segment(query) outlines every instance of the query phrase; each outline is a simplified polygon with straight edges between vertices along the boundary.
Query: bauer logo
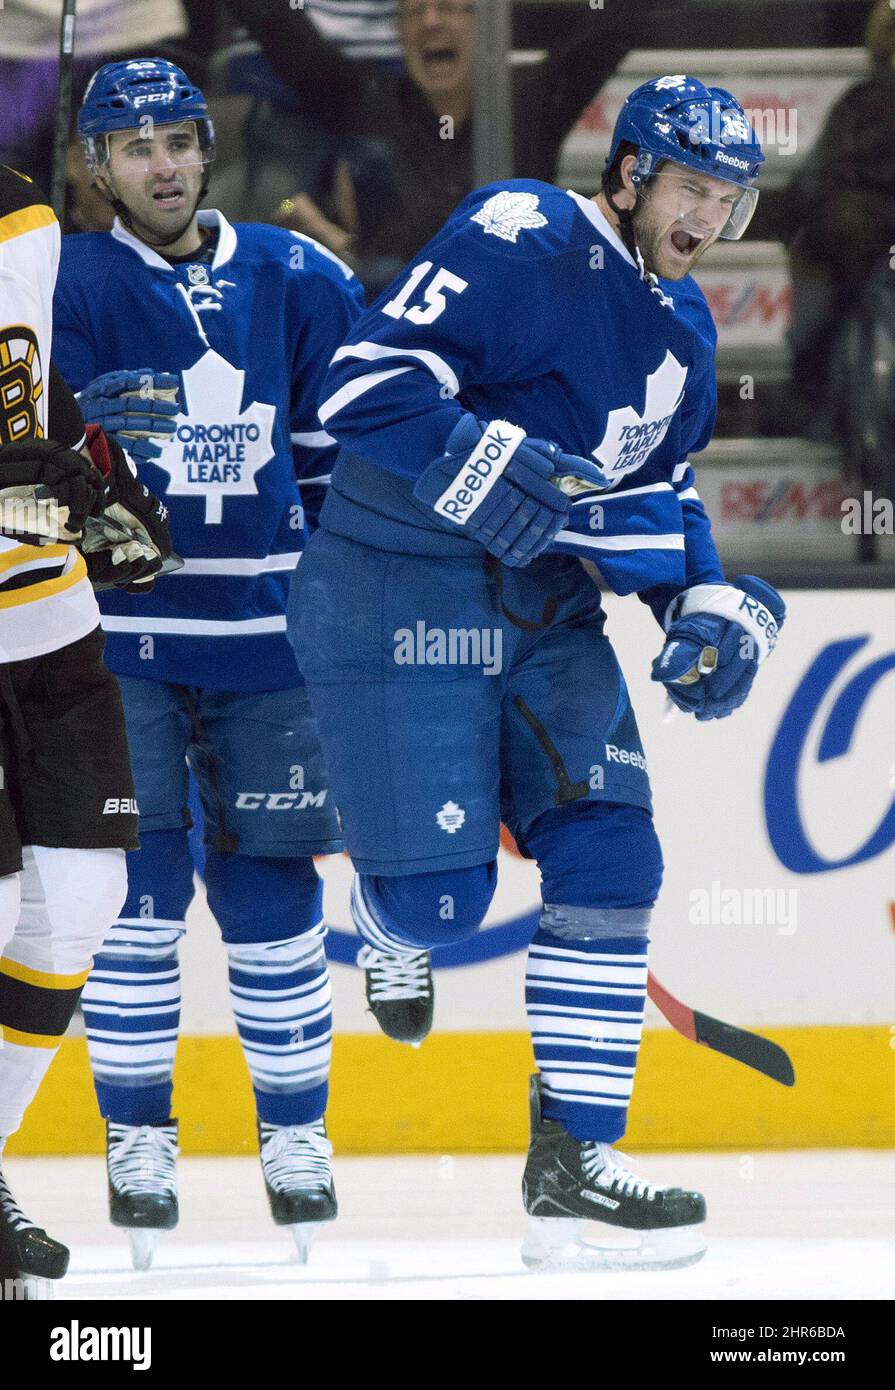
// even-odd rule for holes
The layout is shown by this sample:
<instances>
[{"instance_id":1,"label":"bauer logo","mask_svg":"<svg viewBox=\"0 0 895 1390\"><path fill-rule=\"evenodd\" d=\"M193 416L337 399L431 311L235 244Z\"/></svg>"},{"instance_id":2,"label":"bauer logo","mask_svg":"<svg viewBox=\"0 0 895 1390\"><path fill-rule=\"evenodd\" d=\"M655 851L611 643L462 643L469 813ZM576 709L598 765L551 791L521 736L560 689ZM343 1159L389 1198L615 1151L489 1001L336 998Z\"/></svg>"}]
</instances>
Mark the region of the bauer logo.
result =
<instances>
[{"instance_id":1,"label":"bauer logo","mask_svg":"<svg viewBox=\"0 0 895 1390\"><path fill-rule=\"evenodd\" d=\"M171 476L166 495L205 498L205 524L220 524L223 520L224 498L257 495L256 473L273 458L272 435L276 413L274 405L254 402L244 410L242 406L245 372L236 368L211 349L183 375L184 412L178 419L174 440L162 448L157 464Z\"/></svg>"}]
</instances>

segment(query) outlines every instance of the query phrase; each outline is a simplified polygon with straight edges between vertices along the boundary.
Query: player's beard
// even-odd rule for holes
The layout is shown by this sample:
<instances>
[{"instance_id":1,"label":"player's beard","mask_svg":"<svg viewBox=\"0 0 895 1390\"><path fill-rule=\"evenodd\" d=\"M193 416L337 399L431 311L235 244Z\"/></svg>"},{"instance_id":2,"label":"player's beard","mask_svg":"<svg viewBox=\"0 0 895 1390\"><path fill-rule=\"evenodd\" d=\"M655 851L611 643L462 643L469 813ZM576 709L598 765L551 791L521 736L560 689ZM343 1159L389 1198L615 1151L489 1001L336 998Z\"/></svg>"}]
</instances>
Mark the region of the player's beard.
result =
<instances>
[{"instance_id":1,"label":"player's beard","mask_svg":"<svg viewBox=\"0 0 895 1390\"><path fill-rule=\"evenodd\" d=\"M125 226L147 246L161 251L180 240L191 227L204 195L204 190L200 190L194 195L192 210L184 214L183 224L176 228L169 226L162 228L154 225L139 215L127 201L110 179L97 180L105 196L111 203L114 198L120 206L116 210Z\"/></svg>"},{"instance_id":2,"label":"player's beard","mask_svg":"<svg viewBox=\"0 0 895 1390\"><path fill-rule=\"evenodd\" d=\"M134 233L151 248L158 248L162 249L179 241L189 229L196 215L201 198L197 196L194 200L192 210L186 215L182 225L177 228L169 227L164 230L145 221L124 203Z\"/></svg>"},{"instance_id":3,"label":"player's beard","mask_svg":"<svg viewBox=\"0 0 895 1390\"><path fill-rule=\"evenodd\" d=\"M662 245L675 224L667 224L667 213L663 218L655 213L646 199L641 198L632 216L632 226L636 243L640 251L646 272L671 280L681 279L690 274L704 253L716 238L707 237L685 261L671 258L662 254Z\"/></svg>"}]
</instances>

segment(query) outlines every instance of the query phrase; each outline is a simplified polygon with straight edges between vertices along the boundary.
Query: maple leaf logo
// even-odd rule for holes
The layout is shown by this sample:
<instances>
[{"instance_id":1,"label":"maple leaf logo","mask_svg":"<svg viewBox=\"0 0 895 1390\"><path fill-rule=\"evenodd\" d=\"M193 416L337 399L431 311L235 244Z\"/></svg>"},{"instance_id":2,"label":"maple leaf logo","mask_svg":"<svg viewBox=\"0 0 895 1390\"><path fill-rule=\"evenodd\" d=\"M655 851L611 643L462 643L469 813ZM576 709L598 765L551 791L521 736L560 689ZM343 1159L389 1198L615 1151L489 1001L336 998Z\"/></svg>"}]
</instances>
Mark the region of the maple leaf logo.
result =
<instances>
[{"instance_id":1,"label":"maple leaf logo","mask_svg":"<svg viewBox=\"0 0 895 1390\"><path fill-rule=\"evenodd\" d=\"M436 821L440 828L449 834L454 834L465 824L465 810L453 801L449 799L436 815Z\"/></svg>"},{"instance_id":2,"label":"maple leaf logo","mask_svg":"<svg viewBox=\"0 0 895 1390\"><path fill-rule=\"evenodd\" d=\"M682 401L687 370L668 349L660 366L647 376L643 411L642 415L631 405L609 411L604 436L599 446L591 452L611 477L613 481L642 466L650 454L663 440L676 410Z\"/></svg>"},{"instance_id":3,"label":"maple leaf logo","mask_svg":"<svg viewBox=\"0 0 895 1390\"><path fill-rule=\"evenodd\" d=\"M539 196L526 192L512 192L503 190L487 200L479 211L471 215L471 220L480 224L487 234L495 235L504 240L516 243L520 230L537 228L546 225L548 219L536 210L539 203Z\"/></svg>"},{"instance_id":4,"label":"maple leaf logo","mask_svg":"<svg viewBox=\"0 0 895 1390\"><path fill-rule=\"evenodd\" d=\"M182 372L184 411L178 418L177 429L172 442L164 446L156 464L171 475L166 496L205 496L205 524L220 524L223 519L223 501L226 496L258 495L255 474L275 455L271 442L276 412L274 405L254 402L244 411L242 405L245 374L211 349L190 368Z\"/></svg>"}]
</instances>

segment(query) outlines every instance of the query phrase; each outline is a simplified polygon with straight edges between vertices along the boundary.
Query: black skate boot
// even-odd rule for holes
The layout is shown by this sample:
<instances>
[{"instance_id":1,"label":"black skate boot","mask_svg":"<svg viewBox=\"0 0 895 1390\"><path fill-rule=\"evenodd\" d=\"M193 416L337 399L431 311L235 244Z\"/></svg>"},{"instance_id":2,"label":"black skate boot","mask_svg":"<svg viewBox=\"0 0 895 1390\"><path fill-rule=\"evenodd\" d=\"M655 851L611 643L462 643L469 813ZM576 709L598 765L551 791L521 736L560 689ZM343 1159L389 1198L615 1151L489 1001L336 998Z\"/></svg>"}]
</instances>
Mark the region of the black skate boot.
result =
<instances>
[{"instance_id":1,"label":"black skate boot","mask_svg":"<svg viewBox=\"0 0 895 1390\"><path fill-rule=\"evenodd\" d=\"M144 1272L151 1267L161 1233L176 1228L179 1218L176 1170L176 1160L178 1153L178 1121L173 1119L164 1124L133 1126L107 1121L107 1161L110 1219L113 1225L128 1231L133 1267Z\"/></svg>"},{"instance_id":2,"label":"black skate boot","mask_svg":"<svg viewBox=\"0 0 895 1390\"><path fill-rule=\"evenodd\" d=\"M16 1202L0 1170L0 1301L31 1301L53 1298L52 1282L63 1278L68 1269L70 1253L67 1247L50 1237L26 1217Z\"/></svg>"},{"instance_id":3,"label":"black skate boot","mask_svg":"<svg viewBox=\"0 0 895 1390\"><path fill-rule=\"evenodd\" d=\"M602 1142L576 1140L558 1123L542 1118L539 1076L531 1077L531 1141L522 1183L525 1208L532 1220L522 1250L522 1261L530 1267L544 1269L674 1269L697 1262L706 1251L702 1228L707 1211L701 1193L655 1186L631 1173L626 1156ZM584 1221L596 1221L619 1230L618 1243L594 1244L581 1240L580 1227Z\"/></svg>"},{"instance_id":4,"label":"black skate boot","mask_svg":"<svg viewBox=\"0 0 895 1390\"><path fill-rule=\"evenodd\" d=\"M358 953L357 963L365 972L365 986L368 1005L382 1031L393 1040L419 1046L431 1030L434 1011L434 992L429 953L425 951L412 955L386 954L366 944Z\"/></svg>"},{"instance_id":5,"label":"black skate boot","mask_svg":"<svg viewBox=\"0 0 895 1390\"><path fill-rule=\"evenodd\" d=\"M313 1238L318 1226L337 1217L338 1209L332 1171L332 1145L326 1135L325 1122L323 1118L309 1125L278 1126L258 1121L259 1146L263 1176L274 1222L291 1228L300 1264L307 1264Z\"/></svg>"}]
</instances>

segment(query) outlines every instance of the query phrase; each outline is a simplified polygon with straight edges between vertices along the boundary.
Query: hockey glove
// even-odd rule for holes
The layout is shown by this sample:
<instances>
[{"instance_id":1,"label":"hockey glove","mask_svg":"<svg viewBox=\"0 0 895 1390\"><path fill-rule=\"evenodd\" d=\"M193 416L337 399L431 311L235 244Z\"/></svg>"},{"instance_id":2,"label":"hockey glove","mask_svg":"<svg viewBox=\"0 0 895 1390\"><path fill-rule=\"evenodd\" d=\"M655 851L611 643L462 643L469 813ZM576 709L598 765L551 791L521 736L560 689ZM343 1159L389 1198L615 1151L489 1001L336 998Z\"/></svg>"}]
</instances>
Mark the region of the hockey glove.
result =
<instances>
[{"instance_id":1,"label":"hockey glove","mask_svg":"<svg viewBox=\"0 0 895 1390\"><path fill-rule=\"evenodd\" d=\"M26 543L41 545L80 540L87 517L97 504L105 489L102 475L83 454L50 440L35 437L0 447L0 532Z\"/></svg>"},{"instance_id":2,"label":"hockey glove","mask_svg":"<svg viewBox=\"0 0 895 1390\"><path fill-rule=\"evenodd\" d=\"M702 584L686 589L670 603L665 620L667 639L660 655L652 663L652 679L664 684L673 703L702 721L726 717L746 700L759 666L773 649L786 612L783 598L773 587L754 576L741 576L731 584Z\"/></svg>"},{"instance_id":3,"label":"hockey glove","mask_svg":"<svg viewBox=\"0 0 895 1390\"><path fill-rule=\"evenodd\" d=\"M170 442L177 428L176 416L180 413L178 375L145 369L105 373L87 385L77 396L85 420L100 426L107 435L120 435L128 440L127 449L134 458L151 460L160 456L161 448L155 441Z\"/></svg>"},{"instance_id":4,"label":"hockey glove","mask_svg":"<svg viewBox=\"0 0 895 1390\"><path fill-rule=\"evenodd\" d=\"M167 508L140 482L134 465L114 438L107 437L97 425L87 427L87 447L105 480L105 489L92 517L87 522L82 547L91 581L96 589L119 587L134 593L144 593L153 587L155 577L172 556L172 545L167 523Z\"/></svg>"},{"instance_id":5,"label":"hockey glove","mask_svg":"<svg viewBox=\"0 0 895 1390\"><path fill-rule=\"evenodd\" d=\"M446 442L445 453L428 466L416 482L412 493L418 505L447 528L457 527L509 567L525 566L548 547L569 516L570 500L559 484L561 478L576 478L601 491L609 484L596 464L577 456L563 453L556 444L527 437L523 429L500 419L485 425L468 414L459 421Z\"/></svg>"}]
</instances>

